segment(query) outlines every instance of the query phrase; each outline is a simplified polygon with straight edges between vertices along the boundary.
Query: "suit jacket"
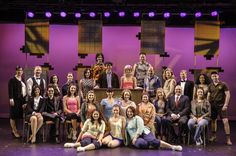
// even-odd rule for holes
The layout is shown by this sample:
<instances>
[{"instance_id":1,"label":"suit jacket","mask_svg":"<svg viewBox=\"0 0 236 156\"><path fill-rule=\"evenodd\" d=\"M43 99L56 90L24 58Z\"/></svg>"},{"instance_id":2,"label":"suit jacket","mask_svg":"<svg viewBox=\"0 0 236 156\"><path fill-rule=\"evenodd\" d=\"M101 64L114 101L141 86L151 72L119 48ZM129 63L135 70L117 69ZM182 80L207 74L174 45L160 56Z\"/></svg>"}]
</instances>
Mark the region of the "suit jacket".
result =
<instances>
[{"instance_id":1,"label":"suit jacket","mask_svg":"<svg viewBox=\"0 0 236 156\"><path fill-rule=\"evenodd\" d=\"M184 88L184 95L188 96L190 101L192 101L193 96L194 82L189 80L186 80ZM180 80L177 84L178 85L182 84L181 83Z\"/></svg>"},{"instance_id":2,"label":"suit jacket","mask_svg":"<svg viewBox=\"0 0 236 156\"><path fill-rule=\"evenodd\" d=\"M45 100L45 103L44 114L51 113L55 113L55 112L60 115L63 111L62 101L60 97L53 97L53 98L51 101L49 97L48 96Z\"/></svg>"},{"instance_id":3,"label":"suit jacket","mask_svg":"<svg viewBox=\"0 0 236 156\"><path fill-rule=\"evenodd\" d=\"M22 86L21 81L17 80L16 77L14 77L10 79L8 83L8 89L9 99L14 99L14 100L23 98L22 91Z\"/></svg>"},{"instance_id":4,"label":"suit jacket","mask_svg":"<svg viewBox=\"0 0 236 156\"><path fill-rule=\"evenodd\" d=\"M168 115L169 115L173 114L171 113L178 114L181 116L185 116L189 115L190 111L190 102L188 97L184 95L181 95L179 101L178 107L176 107L175 96L174 94L173 96L169 97L167 103L167 109Z\"/></svg>"},{"instance_id":5,"label":"suit jacket","mask_svg":"<svg viewBox=\"0 0 236 156\"><path fill-rule=\"evenodd\" d=\"M34 108L34 97L30 97L27 104L27 110L26 114L30 114L30 115L34 112L42 113L44 111L45 107L45 102L44 98L40 98L38 107L35 111Z\"/></svg>"},{"instance_id":6,"label":"suit jacket","mask_svg":"<svg viewBox=\"0 0 236 156\"><path fill-rule=\"evenodd\" d=\"M100 88L108 88L107 81L107 77L106 72L103 72L99 77L98 81L97 82ZM119 82L118 76L114 73L112 71L112 79L111 77L112 81L111 79L112 83L111 81L112 85L112 88L119 88L120 87Z\"/></svg>"}]
</instances>

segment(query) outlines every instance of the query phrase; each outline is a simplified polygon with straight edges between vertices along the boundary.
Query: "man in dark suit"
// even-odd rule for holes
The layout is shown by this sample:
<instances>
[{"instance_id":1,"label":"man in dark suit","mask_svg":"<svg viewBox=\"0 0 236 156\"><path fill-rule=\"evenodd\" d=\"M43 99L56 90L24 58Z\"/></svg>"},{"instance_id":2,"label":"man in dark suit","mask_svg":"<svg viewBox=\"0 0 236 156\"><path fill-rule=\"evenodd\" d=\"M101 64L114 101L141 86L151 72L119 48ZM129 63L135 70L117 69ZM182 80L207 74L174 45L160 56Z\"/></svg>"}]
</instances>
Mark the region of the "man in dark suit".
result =
<instances>
[{"instance_id":1,"label":"man in dark suit","mask_svg":"<svg viewBox=\"0 0 236 156\"><path fill-rule=\"evenodd\" d=\"M60 131L60 122L62 118L63 109L62 104L61 98L59 97L55 97L54 94L54 89L53 85L49 85L48 88L47 93L48 95L46 99L45 100L45 108L43 113L44 121L53 121L54 123L53 127L51 127L50 134L53 134L50 136L55 136L56 142L56 143L60 143L59 137Z\"/></svg>"},{"instance_id":2,"label":"man in dark suit","mask_svg":"<svg viewBox=\"0 0 236 156\"><path fill-rule=\"evenodd\" d=\"M182 94L188 96L189 100L192 101L193 96L194 82L187 79L187 71L185 70L181 70L180 75L181 81L180 81L176 84L179 85L182 87Z\"/></svg>"},{"instance_id":3,"label":"man in dark suit","mask_svg":"<svg viewBox=\"0 0 236 156\"><path fill-rule=\"evenodd\" d=\"M176 136L178 136L180 140L182 137L186 135L187 126L188 116L190 112L190 102L188 97L184 95L182 95L182 87L179 85L178 84L175 88L175 95L172 96L168 98L167 105L167 112L168 114L165 125L166 127L169 131L172 136L172 137L176 138ZM176 134L174 130L173 123L178 123L179 129L178 134Z\"/></svg>"},{"instance_id":4,"label":"man in dark suit","mask_svg":"<svg viewBox=\"0 0 236 156\"><path fill-rule=\"evenodd\" d=\"M98 88L118 88L120 87L119 82L118 76L113 72L112 71L112 63L110 62L106 62L105 65L106 71L101 74L98 79L97 84Z\"/></svg>"}]
</instances>

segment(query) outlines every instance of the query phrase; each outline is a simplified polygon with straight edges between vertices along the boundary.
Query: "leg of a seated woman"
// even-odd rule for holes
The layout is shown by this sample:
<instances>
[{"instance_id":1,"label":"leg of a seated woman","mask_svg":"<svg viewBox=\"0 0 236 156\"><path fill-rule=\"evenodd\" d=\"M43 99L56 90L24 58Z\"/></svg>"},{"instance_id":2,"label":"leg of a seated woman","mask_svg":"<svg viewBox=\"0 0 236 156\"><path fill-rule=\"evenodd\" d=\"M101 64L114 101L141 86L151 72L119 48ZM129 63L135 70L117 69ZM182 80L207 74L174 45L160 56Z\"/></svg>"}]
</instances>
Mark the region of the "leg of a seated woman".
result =
<instances>
[{"instance_id":1,"label":"leg of a seated woman","mask_svg":"<svg viewBox=\"0 0 236 156\"><path fill-rule=\"evenodd\" d=\"M30 120L31 124L31 129L32 135L30 139L31 139L31 142L35 142L36 138L37 128L37 117L35 116L31 116Z\"/></svg>"},{"instance_id":2,"label":"leg of a seated woman","mask_svg":"<svg viewBox=\"0 0 236 156\"><path fill-rule=\"evenodd\" d=\"M115 139L116 140L112 140L108 143L108 147L113 148L120 146L120 141Z\"/></svg>"},{"instance_id":3,"label":"leg of a seated woman","mask_svg":"<svg viewBox=\"0 0 236 156\"><path fill-rule=\"evenodd\" d=\"M148 142L142 138L140 136L136 141L134 145L136 148L140 148L143 149L148 148Z\"/></svg>"},{"instance_id":4,"label":"leg of a seated woman","mask_svg":"<svg viewBox=\"0 0 236 156\"><path fill-rule=\"evenodd\" d=\"M109 142L112 141L112 137L109 135L105 137L102 139L102 144L104 145L108 145Z\"/></svg>"},{"instance_id":5,"label":"leg of a seated woman","mask_svg":"<svg viewBox=\"0 0 236 156\"><path fill-rule=\"evenodd\" d=\"M168 143L161 140L160 141L160 147L166 149L170 149L180 151L182 151L182 146L178 145L172 145Z\"/></svg>"},{"instance_id":6,"label":"leg of a seated woman","mask_svg":"<svg viewBox=\"0 0 236 156\"><path fill-rule=\"evenodd\" d=\"M37 125L36 134L41 127L42 127L43 123L43 117L41 115L37 117Z\"/></svg>"},{"instance_id":7,"label":"leg of a seated woman","mask_svg":"<svg viewBox=\"0 0 236 156\"><path fill-rule=\"evenodd\" d=\"M194 137L195 142L196 141L198 141L200 137L203 130L203 127L207 125L208 123L209 122L205 119L203 119L199 121L197 125Z\"/></svg>"}]
</instances>

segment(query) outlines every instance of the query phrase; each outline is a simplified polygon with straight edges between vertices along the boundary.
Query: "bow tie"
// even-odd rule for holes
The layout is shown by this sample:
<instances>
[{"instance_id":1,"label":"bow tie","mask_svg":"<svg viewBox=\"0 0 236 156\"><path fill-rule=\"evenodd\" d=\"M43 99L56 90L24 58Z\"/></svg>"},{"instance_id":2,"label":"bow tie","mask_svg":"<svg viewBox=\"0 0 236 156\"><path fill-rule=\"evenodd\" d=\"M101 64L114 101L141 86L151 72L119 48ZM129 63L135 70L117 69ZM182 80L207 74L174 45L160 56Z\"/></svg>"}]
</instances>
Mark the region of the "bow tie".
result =
<instances>
[{"instance_id":1,"label":"bow tie","mask_svg":"<svg viewBox=\"0 0 236 156\"><path fill-rule=\"evenodd\" d=\"M186 80L182 80L179 82L186 82Z\"/></svg>"},{"instance_id":2,"label":"bow tie","mask_svg":"<svg viewBox=\"0 0 236 156\"><path fill-rule=\"evenodd\" d=\"M40 78L36 78L36 80L40 80Z\"/></svg>"}]
</instances>

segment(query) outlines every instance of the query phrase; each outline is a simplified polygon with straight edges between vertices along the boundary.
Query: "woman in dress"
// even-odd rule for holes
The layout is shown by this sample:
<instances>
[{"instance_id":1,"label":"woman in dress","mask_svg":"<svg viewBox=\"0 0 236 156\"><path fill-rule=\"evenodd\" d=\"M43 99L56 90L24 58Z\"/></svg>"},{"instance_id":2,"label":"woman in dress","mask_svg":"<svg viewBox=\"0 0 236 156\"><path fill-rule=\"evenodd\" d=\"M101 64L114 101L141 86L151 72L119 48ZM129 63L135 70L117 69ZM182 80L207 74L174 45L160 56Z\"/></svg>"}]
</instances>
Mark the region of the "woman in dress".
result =
<instances>
[{"instance_id":1,"label":"woman in dress","mask_svg":"<svg viewBox=\"0 0 236 156\"><path fill-rule=\"evenodd\" d=\"M24 82L22 77L23 73L23 71L22 67L18 66L16 66L16 73L14 77L9 80L8 85L8 89L10 105L10 124L12 131L13 136L16 138L20 138L20 135L17 129L17 124L16 124L18 119L22 119L23 115L23 110L26 106L26 86Z\"/></svg>"},{"instance_id":2,"label":"woman in dress","mask_svg":"<svg viewBox=\"0 0 236 156\"><path fill-rule=\"evenodd\" d=\"M198 88L196 94L196 98L192 100L191 105L191 113L190 118L188 122L188 126L190 131L192 131L195 129L195 125L196 123L196 128L194 136L194 141L195 141L197 146L202 144L203 142L201 138L201 134L204 128L204 126L206 126L209 124L211 111L211 107L209 102L204 96L204 89L202 88Z\"/></svg>"},{"instance_id":3,"label":"woman in dress","mask_svg":"<svg viewBox=\"0 0 236 156\"><path fill-rule=\"evenodd\" d=\"M154 135L144 124L144 122L142 118L135 114L135 108L134 108L131 106L127 108L126 113L126 123L127 121L126 128L126 145L131 145L139 149L146 149L151 147L157 149L162 148L166 149L170 149L178 151L182 151L182 146L178 145L179 146L169 144L161 140L157 139Z\"/></svg>"},{"instance_id":4,"label":"woman in dress","mask_svg":"<svg viewBox=\"0 0 236 156\"><path fill-rule=\"evenodd\" d=\"M75 143L65 143L64 146L66 148L70 148L75 147L77 148L77 152L87 151L101 148L102 144L102 139L104 135L105 129L105 123L103 119L102 118L101 114L98 110L94 110L92 113L90 118L86 120L82 129Z\"/></svg>"},{"instance_id":5,"label":"woman in dress","mask_svg":"<svg viewBox=\"0 0 236 156\"><path fill-rule=\"evenodd\" d=\"M114 105L112 110L113 116L109 119L108 124L109 128L110 126L110 131L108 136L104 137L102 141L103 145L105 145L110 148L114 148L123 145L123 143L125 136L125 127L126 121L125 117L120 115L120 112L121 110L119 105Z\"/></svg>"},{"instance_id":6,"label":"woman in dress","mask_svg":"<svg viewBox=\"0 0 236 156\"><path fill-rule=\"evenodd\" d=\"M129 106L133 106L136 110L136 106L135 102L131 101L131 96L132 94L130 90L124 89L126 90L123 90L121 95L121 99L119 103L119 104L121 108L121 114L124 115L125 115L126 110Z\"/></svg>"},{"instance_id":7,"label":"woman in dress","mask_svg":"<svg viewBox=\"0 0 236 156\"><path fill-rule=\"evenodd\" d=\"M61 93L59 85L59 80L58 76L54 74L54 76L53 74L50 78L50 84L52 84L54 89L54 96L57 97L61 95Z\"/></svg>"},{"instance_id":8,"label":"woman in dress","mask_svg":"<svg viewBox=\"0 0 236 156\"><path fill-rule=\"evenodd\" d=\"M80 94L83 100L84 100L88 92L88 91L93 90L94 86L95 86L95 82L93 78L92 77L91 69L87 68L84 70L84 78L81 79L79 83L80 89Z\"/></svg>"},{"instance_id":9,"label":"woman in dress","mask_svg":"<svg viewBox=\"0 0 236 156\"><path fill-rule=\"evenodd\" d=\"M156 113L154 105L150 102L149 101L149 97L147 93L143 93L142 98L142 102L138 104L138 110L137 108L138 114L138 115L143 119L144 123L145 126L148 127L155 135L155 129L154 125L155 117Z\"/></svg>"},{"instance_id":10,"label":"woman in dress","mask_svg":"<svg viewBox=\"0 0 236 156\"><path fill-rule=\"evenodd\" d=\"M133 75L132 70L132 66L130 65L126 65L124 68L124 74L121 78L120 83L121 81L120 86L120 88L123 89L135 89L137 86L137 81L135 77Z\"/></svg>"},{"instance_id":11,"label":"woman in dress","mask_svg":"<svg viewBox=\"0 0 236 156\"><path fill-rule=\"evenodd\" d=\"M174 91L176 84L176 80L175 80L173 72L171 68L168 68L164 70L163 75L164 84L163 86L164 92L166 96L167 100L170 96L174 95Z\"/></svg>"},{"instance_id":12,"label":"woman in dress","mask_svg":"<svg viewBox=\"0 0 236 156\"><path fill-rule=\"evenodd\" d=\"M73 84L71 84L68 88L68 90L67 95L63 97L63 104L65 116L66 116L66 120L71 120L72 126L72 139L75 140L77 139L76 134L77 136L77 127L79 126L78 122L81 122L80 113L80 99L78 95L77 96L78 91L77 86ZM70 135L67 137L70 138ZM68 134L70 134L69 132Z\"/></svg>"},{"instance_id":13,"label":"woman in dress","mask_svg":"<svg viewBox=\"0 0 236 156\"><path fill-rule=\"evenodd\" d=\"M28 138L28 142L31 141L31 143L35 143L36 141L36 135L40 128L42 127L43 123L43 119L42 112L44 111L45 107L45 102L44 98L40 95L40 86L36 85L35 85L32 90L32 97L29 98L28 101L27 105L26 120L28 120L30 123L32 135Z\"/></svg>"},{"instance_id":14,"label":"woman in dress","mask_svg":"<svg viewBox=\"0 0 236 156\"><path fill-rule=\"evenodd\" d=\"M108 90L107 88L106 95L107 93L107 98L103 99L102 98L101 104L102 108L102 112L105 118L106 123L108 121L111 116L112 118L112 109L114 105L119 103L119 100L113 97L114 93L112 89L110 87Z\"/></svg>"},{"instance_id":15,"label":"woman in dress","mask_svg":"<svg viewBox=\"0 0 236 156\"><path fill-rule=\"evenodd\" d=\"M204 97L207 98L208 91L208 87L210 83L209 77L205 74L200 74L197 78L195 82L195 84L193 93L193 97L196 98L197 89L200 87L203 88L204 92Z\"/></svg>"},{"instance_id":16,"label":"woman in dress","mask_svg":"<svg viewBox=\"0 0 236 156\"><path fill-rule=\"evenodd\" d=\"M96 96L93 90L92 90L88 91L88 92L86 96L86 100L82 103L81 110L81 118L83 125L84 123L91 115L94 110L100 110L100 106L98 102L96 100Z\"/></svg>"}]
</instances>

